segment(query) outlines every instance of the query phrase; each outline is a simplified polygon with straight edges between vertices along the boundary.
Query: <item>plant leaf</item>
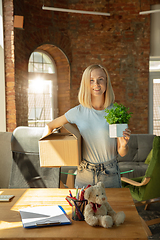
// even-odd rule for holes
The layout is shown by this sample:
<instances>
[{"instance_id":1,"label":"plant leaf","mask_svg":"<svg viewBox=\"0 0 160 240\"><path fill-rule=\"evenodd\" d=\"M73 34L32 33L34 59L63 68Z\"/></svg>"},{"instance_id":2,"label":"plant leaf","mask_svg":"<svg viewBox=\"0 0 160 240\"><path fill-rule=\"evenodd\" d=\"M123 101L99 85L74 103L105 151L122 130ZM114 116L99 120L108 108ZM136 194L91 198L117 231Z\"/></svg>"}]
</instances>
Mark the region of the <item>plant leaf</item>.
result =
<instances>
[{"instance_id":1,"label":"plant leaf","mask_svg":"<svg viewBox=\"0 0 160 240\"><path fill-rule=\"evenodd\" d=\"M124 105L120 104L119 104L115 102L113 105L113 108L109 109L107 109L104 111L108 114L105 116L104 116L106 120L109 124L126 123L128 124L132 114L133 114L132 112L128 113L129 109L130 108L126 108Z\"/></svg>"}]
</instances>

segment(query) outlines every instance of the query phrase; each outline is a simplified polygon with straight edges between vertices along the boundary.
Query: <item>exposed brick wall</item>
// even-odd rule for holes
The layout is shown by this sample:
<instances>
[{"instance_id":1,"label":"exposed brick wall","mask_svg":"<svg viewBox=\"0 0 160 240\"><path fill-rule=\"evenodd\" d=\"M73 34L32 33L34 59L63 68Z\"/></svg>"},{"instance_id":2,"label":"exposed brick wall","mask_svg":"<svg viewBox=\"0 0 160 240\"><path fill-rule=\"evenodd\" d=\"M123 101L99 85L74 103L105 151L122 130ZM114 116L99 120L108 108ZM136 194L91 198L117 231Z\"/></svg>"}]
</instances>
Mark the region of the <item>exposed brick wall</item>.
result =
<instances>
[{"instance_id":1,"label":"exposed brick wall","mask_svg":"<svg viewBox=\"0 0 160 240\"><path fill-rule=\"evenodd\" d=\"M6 125L7 131L12 132L14 128L15 129L17 125L16 115L16 111L15 90L15 74L14 65L15 61L14 50L14 38L13 17L13 1L11 0L6 0L4 1L3 2L3 9L4 29L4 44L5 64L5 76L6 102Z\"/></svg>"},{"instance_id":2,"label":"exposed brick wall","mask_svg":"<svg viewBox=\"0 0 160 240\"><path fill-rule=\"evenodd\" d=\"M109 71L113 87L116 97L116 101L125 104L134 113L130 122L130 127L133 133L148 133L148 98L149 66L150 40L150 15L139 15L139 11L150 9L150 4L155 4L160 2L155 0L150 1L146 0L141 1L137 0L130 0L126 1L118 0L112 0L108 1L104 0L99 1L93 0L70 0L66 1L58 0L51 1L45 0L45 6L50 6L83 10L106 12L111 12L111 17L76 14L47 11L42 10L43 0L37 0L33 1L29 0L14 0L14 11L16 15L23 15L25 20L24 25L24 30L15 29L14 33L15 49L15 83L13 74L12 79L12 83L16 87L16 91L13 110L16 116L14 126L8 125L8 129L12 129L18 125L26 125L27 117L27 66L30 54L38 47L43 48L46 44L51 47L56 46L52 55L56 61L58 71L59 89L59 105L60 115L78 103L77 96L82 74L85 68L90 64L97 63L104 65ZM13 1L4 0L4 5ZM13 29L13 14L12 12L11 24ZM9 38L9 29L6 28L6 30ZM7 111L10 111L8 104ZM48 52L52 50L48 47Z\"/></svg>"},{"instance_id":3,"label":"exposed brick wall","mask_svg":"<svg viewBox=\"0 0 160 240\"><path fill-rule=\"evenodd\" d=\"M15 78L16 88L16 92L15 97L16 95L17 119L17 126L27 126L28 124L28 103L27 105L28 99L28 64L27 59L25 55L25 45L23 35L23 30L15 29L14 34L15 32L15 37L16 41L14 41L15 45Z\"/></svg>"}]
</instances>

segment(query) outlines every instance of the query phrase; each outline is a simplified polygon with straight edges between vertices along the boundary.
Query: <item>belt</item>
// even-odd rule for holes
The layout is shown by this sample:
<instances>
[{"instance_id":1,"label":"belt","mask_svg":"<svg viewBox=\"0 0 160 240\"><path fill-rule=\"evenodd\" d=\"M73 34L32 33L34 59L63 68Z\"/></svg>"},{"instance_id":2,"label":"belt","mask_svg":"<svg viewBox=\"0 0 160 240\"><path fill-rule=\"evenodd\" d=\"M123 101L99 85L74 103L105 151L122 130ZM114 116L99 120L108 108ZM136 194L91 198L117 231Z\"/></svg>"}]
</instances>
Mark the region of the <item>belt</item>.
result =
<instances>
[{"instance_id":1,"label":"belt","mask_svg":"<svg viewBox=\"0 0 160 240\"><path fill-rule=\"evenodd\" d=\"M83 158L82 164L85 168L92 169L100 171L104 171L108 165L118 162L117 161L116 157L115 159L113 159L105 163L98 163L100 164L96 163L91 163L84 159Z\"/></svg>"}]
</instances>

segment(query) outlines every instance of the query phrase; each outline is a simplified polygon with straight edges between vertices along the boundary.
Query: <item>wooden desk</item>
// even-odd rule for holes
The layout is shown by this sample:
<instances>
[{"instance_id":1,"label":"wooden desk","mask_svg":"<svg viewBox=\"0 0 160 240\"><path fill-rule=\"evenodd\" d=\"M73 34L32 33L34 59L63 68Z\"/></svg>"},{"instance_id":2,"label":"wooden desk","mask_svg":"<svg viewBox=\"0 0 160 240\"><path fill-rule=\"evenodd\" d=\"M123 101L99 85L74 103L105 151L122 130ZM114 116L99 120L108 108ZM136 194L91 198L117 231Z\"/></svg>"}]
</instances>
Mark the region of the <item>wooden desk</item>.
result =
<instances>
[{"instance_id":1,"label":"wooden desk","mask_svg":"<svg viewBox=\"0 0 160 240\"><path fill-rule=\"evenodd\" d=\"M47 189L0 189L0 194L14 194L15 196L11 202L0 202L0 239L7 240L11 239L12 240L56 240L65 240L63 239L72 240L83 240L81 239L90 240L88 239L97 240L107 239L111 240L116 239L124 240L128 239L131 240L135 239L144 240L148 240L147 235L144 229L140 218L136 209L130 193L128 189L106 189L106 193L108 197L108 201L115 211L123 210L126 215L126 219L124 223L118 227L114 226L110 229L106 229L101 227L92 227L88 225L85 221L78 222L73 220L71 225L48 227L42 228L28 229L24 229L22 225L20 215L18 209L30 206L55 205L58 204L62 206L71 218L71 208L68 204L65 199L69 192L68 189L61 189L49 188ZM75 189L71 190L74 194Z\"/></svg>"}]
</instances>

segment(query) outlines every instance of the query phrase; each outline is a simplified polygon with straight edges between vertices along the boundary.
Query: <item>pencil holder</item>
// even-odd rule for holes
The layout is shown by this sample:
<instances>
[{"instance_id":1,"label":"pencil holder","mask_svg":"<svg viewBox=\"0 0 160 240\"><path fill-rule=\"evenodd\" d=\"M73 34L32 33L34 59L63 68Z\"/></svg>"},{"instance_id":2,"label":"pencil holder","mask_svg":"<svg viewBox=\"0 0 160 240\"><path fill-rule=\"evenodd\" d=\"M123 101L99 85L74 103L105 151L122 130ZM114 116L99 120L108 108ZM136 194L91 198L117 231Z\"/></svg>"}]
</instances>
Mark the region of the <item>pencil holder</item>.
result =
<instances>
[{"instance_id":1,"label":"pencil holder","mask_svg":"<svg viewBox=\"0 0 160 240\"><path fill-rule=\"evenodd\" d=\"M83 201L79 200L75 200L73 201L72 214L72 219L76 221L84 221L84 209L87 203L87 200L81 200Z\"/></svg>"}]
</instances>

